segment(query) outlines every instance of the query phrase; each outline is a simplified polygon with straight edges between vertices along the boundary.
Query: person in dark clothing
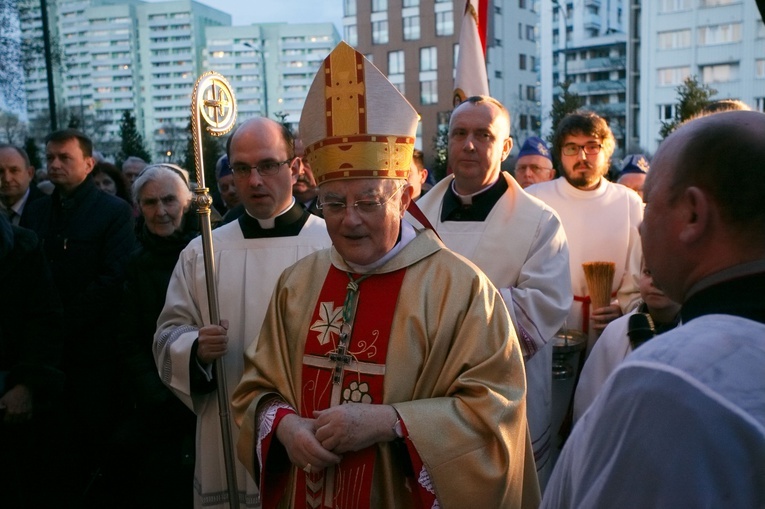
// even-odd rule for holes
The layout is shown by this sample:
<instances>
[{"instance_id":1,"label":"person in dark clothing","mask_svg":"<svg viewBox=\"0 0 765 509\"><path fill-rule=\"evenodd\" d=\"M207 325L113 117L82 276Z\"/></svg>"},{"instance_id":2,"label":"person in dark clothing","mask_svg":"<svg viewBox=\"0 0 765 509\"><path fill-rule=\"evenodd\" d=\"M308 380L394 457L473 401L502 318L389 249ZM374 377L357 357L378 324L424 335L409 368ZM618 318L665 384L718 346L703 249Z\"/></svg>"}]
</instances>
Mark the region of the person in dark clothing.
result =
<instances>
[{"instance_id":1,"label":"person in dark clothing","mask_svg":"<svg viewBox=\"0 0 765 509\"><path fill-rule=\"evenodd\" d=\"M42 507L55 501L50 496L53 492L57 472L50 468L51 438L55 432L50 425L50 417L54 404L63 387L63 374L57 369L61 353L61 338L57 326L61 319L62 309L50 272L43 255L41 245L34 232L12 225L4 215L0 213L0 284L4 290L0 295L0 506L17 508Z\"/></svg>"},{"instance_id":2,"label":"person in dark clothing","mask_svg":"<svg viewBox=\"0 0 765 509\"><path fill-rule=\"evenodd\" d=\"M64 399L69 407L61 416L61 425L68 433L66 445L71 448L67 464L61 466L62 474L68 477L69 493L63 493L62 497L72 497L73 506L84 506L88 500L81 498L97 473L103 442L115 420L116 402L114 398L116 350L114 336L119 313L125 267L129 255L135 246L131 208L125 201L98 190L90 175L94 165L92 141L79 131L68 129L52 133L46 140L46 158L49 177L55 186L54 193L29 204L20 225L35 230L43 243L44 253L52 271L54 282L63 303L64 314L58 328L65 337L61 367L67 377Z\"/></svg>"},{"instance_id":3,"label":"person in dark clothing","mask_svg":"<svg viewBox=\"0 0 765 509\"><path fill-rule=\"evenodd\" d=\"M197 214L191 207L192 196L185 173L175 165L158 164L146 167L133 184L133 196L144 220L139 236L140 244L128 260L119 333L120 369L124 399L130 406L128 416L116 430L112 442L115 452L109 455L116 460L106 472L111 488L126 487L119 502L120 506L165 509L193 507L192 486L193 481L196 417L161 381L152 355L152 345L157 319L163 307L168 283L181 251L199 232Z\"/></svg>"},{"instance_id":4,"label":"person in dark clothing","mask_svg":"<svg viewBox=\"0 0 765 509\"><path fill-rule=\"evenodd\" d=\"M25 150L10 144L0 143L0 208L4 208L6 215L14 225L18 225L23 214L27 204L46 195L37 186L34 181L35 168L31 165L28 155Z\"/></svg>"}]
</instances>

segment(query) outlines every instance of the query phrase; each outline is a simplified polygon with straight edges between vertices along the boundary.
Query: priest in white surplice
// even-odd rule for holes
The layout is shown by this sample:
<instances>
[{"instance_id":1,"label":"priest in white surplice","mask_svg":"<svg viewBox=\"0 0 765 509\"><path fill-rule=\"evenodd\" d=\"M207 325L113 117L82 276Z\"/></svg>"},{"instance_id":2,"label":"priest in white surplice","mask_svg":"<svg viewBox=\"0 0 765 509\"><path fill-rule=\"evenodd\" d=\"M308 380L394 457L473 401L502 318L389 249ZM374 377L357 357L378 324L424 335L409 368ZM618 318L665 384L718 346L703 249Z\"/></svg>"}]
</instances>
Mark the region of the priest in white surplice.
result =
<instances>
[{"instance_id":1,"label":"priest in white surplice","mask_svg":"<svg viewBox=\"0 0 765 509\"><path fill-rule=\"evenodd\" d=\"M294 156L294 142L290 133L279 124L269 119L255 118L244 123L232 134L228 153L237 191L247 211L239 219L213 231L220 314L223 325L210 325L201 238L194 239L182 253L171 279L164 308L159 318L154 345L155 358L162 379L184 403L197 414L197 438L194 492L195 507L228 507L224 457L212 362L220 358L224 361L228 388L236 387L243 373L243 351L258 335L275 282L284 269L308 254L331 245L324 221L304 210L292 197L292 185L296 179L300 163ZM237 483L241 507L260 507L260 497L256 486L242 465L237 462ZM236 443L238 427L231 425L232 442Z\"/></svg>"},{"instance_id":2,"label":"priest in white surplice","mask_svg":"<svg viewBox=\"0 0 765 509\"><path fill-rule=\"evenodd\" d=\"M441 181L418 201L418 206L433 225L446 246L468 258L482 270L499 290L512 317L524 354L528 388L528 418L539 478L542 487L550 471L551 439L558 430L551 429L552 344L549 340L562 326L573 301L570 283L567 242L560 220L552 209L539 200L527 195L510 175L500 169L501 162L509 155L512 144L509 114L502 104L491 97L471 97L456 108L451 117L449 131L449 159L453 175Z\"/></svg>"},{"instance_id":3,"label":"priest in white surplice","mask_svg":"<svg viewBox=\"0 0 765 509\"><path fill-rule=\"evenodd\" d=\"M610 158L615 148L615 139L606 121L592 112L578 111L568 115L558 124L553 141L553 153L560 162L558 167L563 176L557 179L528 186L526 191L552 207L560 217L568 240L570 252L570 273L575 302L567 320L566 327L588 333L588 351L592 348L600 332L613 320L636 308L640 301L637 283L641 270L641 251L638 231L643 215L643 205L638 195L627 187L609 182L604 177L608 170ZM593 309L582 265L592 261L615 262L615 272L612 291L615 298L609 306Z\"/></svg>"},{"instance_id":4,"label":"priest in white surplice","mask_svg":"<svg viewBox=\"0 0 765 509\"><path fill-rule=\"evenodd\" d=\"M686 122L660 144L645 183L646 216L640 228L645 260L657 286L681 305L681 326L648 341L625 359L607 381L593 403L574 428L557 463L543 500L543 508L765 508L765 281L765 165L765 114L751 111L729 111Z\"/></svg>"}]
</instances>

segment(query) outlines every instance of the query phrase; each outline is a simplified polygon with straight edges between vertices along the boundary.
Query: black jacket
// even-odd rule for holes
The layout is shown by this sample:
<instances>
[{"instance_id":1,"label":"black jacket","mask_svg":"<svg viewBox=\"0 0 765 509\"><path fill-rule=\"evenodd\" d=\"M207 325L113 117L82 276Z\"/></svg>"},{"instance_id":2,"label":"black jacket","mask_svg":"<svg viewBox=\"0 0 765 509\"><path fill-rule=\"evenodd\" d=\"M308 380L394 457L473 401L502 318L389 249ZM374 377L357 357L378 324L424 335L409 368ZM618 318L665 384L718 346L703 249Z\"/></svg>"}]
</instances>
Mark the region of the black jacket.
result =
<instances>
[{"instance_id":1,"label":"black jacket","mask_svg":"<svg viewBox=\"0 0 765 509\"><path fill-rule=\"evenodd\" d=\"M65 313L61 328L65 334L64 368L71 363L78 369L84 367L105 367L106 360L115 354L113 346L109 344L108 338L113 337L113 331L118 318L126 261L135 246L132 211L127 202L96 189L91 177L87 178L68 198L62 198L58 189L52 194L29 204L20 225L34 230L42 240L44 252L63 303Z\"/></svg>"},{"instance_id":2,"label":"black jacket","mask_svg":"<svg viewBox=\"0 0 765 509\"><path fill-rule=\"evenodd\" d=\"M43 255L41 244L34 232L11 225L4 215L0 214L0 286L3 290L0 294L0 372L4 372L4 387L0 394L19 384L27 386L33 393L36 405L48 401L62 389L63 375L57 368L61 355L62 339L57 327L62 315L61 304L54 286L51 274Z\"/></svg>"}]
</instances>

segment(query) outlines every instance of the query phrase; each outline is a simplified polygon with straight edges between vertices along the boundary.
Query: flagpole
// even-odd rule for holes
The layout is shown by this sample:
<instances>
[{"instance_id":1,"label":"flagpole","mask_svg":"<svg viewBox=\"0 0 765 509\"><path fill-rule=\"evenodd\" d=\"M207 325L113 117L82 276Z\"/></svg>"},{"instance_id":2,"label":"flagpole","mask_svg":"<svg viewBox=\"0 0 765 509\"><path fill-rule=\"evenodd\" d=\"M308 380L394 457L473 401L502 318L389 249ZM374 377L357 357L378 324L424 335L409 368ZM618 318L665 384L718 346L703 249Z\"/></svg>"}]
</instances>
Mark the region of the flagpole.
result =
<instances>
[{"instance_id":1,"label":"flagpole","mask_svg":"<svg viewBox=\"0 0 765 509\"><path fill-rule=\"evenodd\" d=\"M208 71L200 76L196 82L192 96L192 105L191 126L197 182L195 201L200 219L204 263L210 320L211 324L220 324L211 223L210 218L212 199L205 184L201 121L203 118L207 126L206 131L215 136L222 136L231 130L235 124L236 116L236 106L233 91L227 80L221 75L213 71ZM230 509L239 509L239 501L231 431L231 419L229 413L229 401L223 357L214 362L214 372L217 384L217 398L223 443L225 467L229 504Z\"/></svg>"}]
</instances>

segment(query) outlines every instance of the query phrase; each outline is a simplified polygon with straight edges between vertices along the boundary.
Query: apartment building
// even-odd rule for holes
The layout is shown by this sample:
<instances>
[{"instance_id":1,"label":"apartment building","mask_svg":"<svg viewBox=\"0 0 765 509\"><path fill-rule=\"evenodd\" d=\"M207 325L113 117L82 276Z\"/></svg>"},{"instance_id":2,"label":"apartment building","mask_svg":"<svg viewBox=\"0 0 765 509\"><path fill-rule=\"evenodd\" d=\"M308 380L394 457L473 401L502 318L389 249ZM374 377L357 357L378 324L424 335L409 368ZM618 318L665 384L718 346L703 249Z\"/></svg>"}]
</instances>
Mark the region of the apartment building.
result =
<instances>
[{"instance_id":1,"label":"apartment building","mask_svg":"<svg viewBox=\"0 0 765 509\"><path fill-rule=\"evenodd\" d=\"M279 120L294 128L298 125L308 89L323 60L340 40L340 35L332 23L289 24L284 23L273 23L230 27L211 27L207 29L207 43L204 60L206 69L216 71L226 76L235 92L238 108L239 121L256 116L265 116Z\"/></svg>"},{"instance_id":2,"label":"apartment building","mask_svg":"<svg viewBox=\"0 0 765 509\"><path fill-rule=\"evenodd\" d=\"M678 87L688 76L696 76L699 81L718 91L715 99L729 98L741 100L754 109L765 112L765 27L755 2L744 0L656 0L642 6L641 46L642 50L640 65L642 71L640 98L643 113L639 121L640 138L647 152L655 152L660 140L659 131L663 122L674 118Z\"/></svg>"},{"instance_id":3,"label":"apartment building","mask_svg":"<svg viewBox=\"0 0 765 509\"><path fill-rule=\"evenodd\" d=\"M458 40L465 6L465 0L344 0L343 36L345 40L367 56L398 88L422 116L416 146L424 151L427 166L433 163L434 143L439 127L447 125L453 106L454 75L459 48ZM490 7L486 57L490 94L505 104L511 115L513 137L522 142L528 136L538 134L541 124L539 88L538 29L537 3L532 0L495 0Z\"/></svg>"}]
</instances>

